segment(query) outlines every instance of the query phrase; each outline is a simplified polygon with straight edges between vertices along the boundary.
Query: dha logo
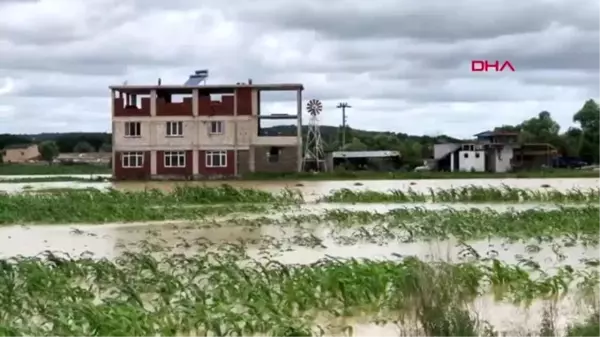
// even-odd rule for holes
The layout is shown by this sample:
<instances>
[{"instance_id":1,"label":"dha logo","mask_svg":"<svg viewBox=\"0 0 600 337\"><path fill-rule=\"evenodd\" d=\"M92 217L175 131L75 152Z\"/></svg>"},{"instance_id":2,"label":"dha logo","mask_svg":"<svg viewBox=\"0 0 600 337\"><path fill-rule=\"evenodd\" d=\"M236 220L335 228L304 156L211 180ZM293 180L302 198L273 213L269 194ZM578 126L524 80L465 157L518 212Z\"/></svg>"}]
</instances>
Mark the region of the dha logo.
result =
<instances>
[{"instance_id":1,"label":"dha logo","mask_svg":"<svg viewBox=\"0 0 600 337\"><path fill-rule=\"evenodd\" d=\"M510 61L503 61L503 63L497 60L492 62L485 60L471 60L471 72L488 72L492 68L496 72L510 71L515 72L515 68Z\"/></svg>"}]
</instances>

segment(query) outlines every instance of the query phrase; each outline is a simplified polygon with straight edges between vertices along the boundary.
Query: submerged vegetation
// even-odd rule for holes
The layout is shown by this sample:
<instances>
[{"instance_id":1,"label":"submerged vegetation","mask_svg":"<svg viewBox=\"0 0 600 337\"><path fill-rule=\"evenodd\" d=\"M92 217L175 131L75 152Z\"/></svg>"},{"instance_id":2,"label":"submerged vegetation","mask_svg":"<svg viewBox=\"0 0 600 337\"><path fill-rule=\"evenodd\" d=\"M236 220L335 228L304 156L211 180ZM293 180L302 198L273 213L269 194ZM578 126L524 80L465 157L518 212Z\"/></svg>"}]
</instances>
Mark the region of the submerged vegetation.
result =
<instances>
[{"instance_id":1,"label":"submerged vegetation","mask_svg":"<svg viewBox=\"0 0 600 337\"><path fill-rule=\"evenodd\" d=\"M570 266L560 267L552 276L526 265L509 265L494 259L473 260L461 263L426 263L412 257L388 261L327 259L308 265L284 265L267 257L260 260L246 260L245 247L239 244L221 248L220 252L204 254L152 256L151 252L125 253L114 262L84 256L72 259L47 253L45 257L26 258L20 257L2 261L0 268L1 335L88 335L92 336L125 335L147 336L152 335L231 335L236 336L266 334L277 336L308 336L352 329L344 319L368 314L376 318L377 324L394 324L407 330L430 336L436 335L471 336L481 327L470 319L466 305L482 294L491 294L495 300L527 305L537 298L559 302L567 293L588 297L595 294L598 286L598 271L593 269L576 271Z\"/></svg>"},{"instance_id":2,"label":"submerged vegetation","mask_svg":"<svg viewBox=\"0 0 600 337\"><path fill-rule=\"evenodd\" d=\"M379 212L376 205L362 205L362 211L337 205L308 205L299 191L289 190L276 193L226 186L180 186L167 193L156 190L129 192L113 190L29 190L23 193L0 195L0 224L24 224L22 230L35 230L27 224L43 223L70 224L68 241L110 242L115 258L87 252L73 255L47 251L37 256L6 257L0 260L0 335L174 336L179 335L216 336L321 336L365 334L355 329L383 326L404 335L433 336L497 336L523 333L505 325L495 316L514 314L508 309L526 308L536 320L527 319L525 335L558 336L598 336L599 260L588 253L599 245L600 222L598 189L559 191L551 189L533 190L471 186L446 190L381 192L341 190L322 197L319 202L370 203L508 203L531 202L546 203L545 208L497 210L483 207L430 209L427 205L396 205ZM76 224L162 221L161 226L119 226L109 235L103 235L100 226L80 227ZM567 324L557 325L557 307L564 307L577 302L581 316L566 319ZM356 247L355 258L341 259L329 255L342 245ZM356 256L368 256L381 245L390 248L384 259L360 259ZM421 251L420 241L431 247L447 247L447 254ZM480 312L474 303L483 301L486 312Z\"/></svg>"},{"instance_id":3,"label":"submerged vegetation","mask_svg":"<svg viewBox=\"0 0 600 337\"><path fill-rule=\"evenodd\" d=\"M286 189L278 193L274 193L253 189L239 189L226 185L217 187L180 185L169 192L157 190L129 191L110 190L106 192L91 188L78 190L55 189L42 191L28 190L24 193L0 195L0 224L25 223L92 223L203 219L210 215L225 215L242 212L267 213L268 209L277 209L287 206L305 204L304 198L298 190ZM323 202L365 203L380 203L393 202L400 203L423 202L476 202L499 203L526 201L552 203L590 203L599 200L598 189L561 191L555 190L536 191L506 187L502 188L469 186L447 190L432 190L428 193L421 193L411 190L386 192L341 190L335 191L319 200ZM372 215L376 218L380 215Z\"/></svg>"},{"instance_id":4,"label":"submerged vegetation","mask_svg":"<svg viewBox=\"0 0 600 337\"><path fill-rule=\"evenodd\" d=\"M387 192L369 191L356 191L348 189L341 189L321 199L326 202L361 203L417 202L467 202L471 203L480 202L540 202L563 203L600 202L600 188L580 189L571 189L567 191L561 191L552 189L538 190L523 189L506 186L500 188L472 186L445 189L430 189L428 193L421 193L411 189L407 191L399 190L391 190Z\"/></svg>"},{"instance_id":5,"label":"submerged vegetation","mask_svg":"<svg viewBox=\"0 0 600 337\"><path fill-rule=\"evenodd\" d=\"M272 226L282 228L292 226L298 229L304 229L299 232L312 234L315 224L319 224L319 230L330 228L334 236L344 233L348 237L358 240L381 242L399 241L405 243L426 239L446 240L453 237L462 240L478 240L496 237L517 241L533 239L539 243L552 241L557 238L568 244L579 243L598 245L600 230L599 225L600 221L599 208L593 206L577 207L573 207L550 210L533 209L513 212L501 212L490 209L473 208L466 210L447 209L432 211L424 208L406 209L396 209L384 213L335 209L315 214L292 214L280 216L266 216L251 218L236 218L213 220L208 219L188 226L193 227L213 228L223 226L253 227Z\"/></svg>"},{"instance_id":6,"label":"submerged vegetation","mask_svg":"<svg viewBox=\"0 0 600 337\"><path fill-rule=\"evenodd\" d=\"M196 186L176 187L171 193L158 190L127 192L112 190L105 192L93 189L45 192L29 192L17 194L0 195L0 224L23 223L70 223L85 222L95 223L125 221L151 221L175 219L187 219L202 218L205 214L222 215L237 212L253 212L266 211L259 204L273 206L302 202L302 197L299 193L289 190L277 194L251 189L236 189L227 185L219 187L206 187ZM211 207L188 207L193 205Z\"/></svg>"}]
</instances>

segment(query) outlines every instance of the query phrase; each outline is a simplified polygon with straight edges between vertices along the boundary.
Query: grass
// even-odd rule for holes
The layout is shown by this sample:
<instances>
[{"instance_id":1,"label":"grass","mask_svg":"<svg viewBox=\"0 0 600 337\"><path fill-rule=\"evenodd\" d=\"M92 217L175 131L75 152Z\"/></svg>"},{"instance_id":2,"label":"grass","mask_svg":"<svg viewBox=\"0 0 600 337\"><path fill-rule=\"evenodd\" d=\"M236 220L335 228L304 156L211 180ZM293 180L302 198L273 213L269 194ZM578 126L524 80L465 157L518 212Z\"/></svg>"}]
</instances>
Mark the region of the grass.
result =
<instances>
[{"instance_id":1,"label":"grass","mask_svg":"<svg viewBox=\"0 0 600 337\"><path fill-rule=\"evenodd\" d=\"M509 202L513 203L524 202L578 203L583 202L592 202L596 203L600 201L600 188L580 189L572 189L565 191L561 191L554 189L538 190L515 188L507 186L499 187L484 187L473 185L469 186L446 189L429 189L429 193L422 193L411 189L407 191L399 190L391 190L387 192L371 191L358 191L347 189L338 190L322 198L320 201L340 203L384 203L429 202L449 202L472 203L481 202L485 203L492 202Z\"/></svg>"},{"instance_id":2,"label":"grass","mask_svg":"<svg viewBox=\"0 0 600 337\"><path fill-rule=\"evenodd\" d=\"M5 163L0 165L0 176L7 175L56 175L89 174L111 174L111 168L105 164L89 164L69 165L57 164L49 165L44 163L28 164L11 164ZM59 179L58 177L44 178L40 177L40 179ZM40 181L49 181L47 180L37 180Z\"/></svg>"},{"instance_id":3,"label":"grass","mask_svg":"<svg viewBox=\"0 0 600 337\"><path fill-rule=\"evenodd\" d=\"M594 298L598 285L598 271L594 269L575 271L568 266L559 268L553 275L532 271L526 266L508 265L493 259L452 264L446 263L426 263L414 258L391 261L325 259L311 265L284 265L270 259L240 262L245 259L243 246L232 245L216 253L199 253L192 256L176 255L155 256L150 252L126 253L113 262L86 257L70 258L48 253L43 257L20 257L0 261L0 335L83 335L96 336L199 335L235 336L265 334L276 336L300 336L321 335L327 331L340 330L351 333L352 329L344 319L371 314L381 324L394 324L409 329L413 320L419 335L476 336L485 325L473 318L466 305L483 293L493 294L498 301L502 300L525 306L537 299L556 301L568 293Z\"/></svg>"}]
</instances>

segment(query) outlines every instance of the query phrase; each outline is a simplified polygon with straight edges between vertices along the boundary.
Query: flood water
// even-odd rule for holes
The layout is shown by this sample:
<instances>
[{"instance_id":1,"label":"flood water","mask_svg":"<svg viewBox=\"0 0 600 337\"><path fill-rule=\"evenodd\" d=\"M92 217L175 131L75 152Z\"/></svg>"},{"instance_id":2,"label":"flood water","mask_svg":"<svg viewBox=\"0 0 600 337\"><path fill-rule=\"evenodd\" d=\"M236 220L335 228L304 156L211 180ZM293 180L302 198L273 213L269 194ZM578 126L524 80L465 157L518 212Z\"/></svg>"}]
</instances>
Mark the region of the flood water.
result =
<instances>
[{"instance_id":1,"label":"flood water","mask_svg":"<svg viewBox=\"0 0 600 337\"><path fill-rule=\"evenodd\" d=\"M67 182L52 182L18 183L3 182L0 176L0 191L11 193L27 190L66 188L95 188L102 189L113 188L121 190L127 190L138 191L146 189L158 189L168 191L179 185L216 186L227 184L239 188L250 188L273 192L278 192L287 188L298 189L309 200L342 188L358 190L386 191L391 189L406 190L412 189L417 192L427 192L431 189L445 189L465 187L474 185L478 186L497 187L507 186L515 188L534 189L550 188L560 190L597 188L600 184L600 179L596 178L521 179L433 179L411 180L355 180L333 181L218 181L192 182Z\"/></svg>"},{"instance_id":2,"label":"flood water","mask_svg":"<svg viewBox=\"0 0 600 337\"><path fill-rule=\"evenodd\" d=\"M82 224L56 225L7 226L0 229L0 256L4 258L17 255L34 256L46 250L66 252L76 256L89 250L97 257L116 258L122 251L135 249L143 242L155 244L170 252L192 253L203 250L202 243L206 241L226 243L245 242L249 257L259 258L266 252L283 263L310 263L327 256L346 258L394 259L400 256L416 256L425 260L459 261L464 257L456 240L437 240L406 243L396 240L373 242L360 237L354 230L334 231L319 224L302 227L263 226L259 227L217 227L198 222L171 221L159 224L125 224L87 225ZM340 188L383 191L394 189L426 192L430 189L446 189L473 185L497 187L505 186L538 190L547 185L558 190L598 188L598 178L571 178L567 179L501 179L350 181L232 181L227 183L236 187L255 188L276 193L287 187L300 190L309 202ZM583 259L598 258L597 247L574 246L561 248L562 257L548 244L539 244L539 251L533 253L527 247L528 243L508 243L500 238L467 243L483 256L495 257L507 263L517 263L520 258L530 258L550 272L555 267L567 264L581 269ZM516 308L510 304L494 302L490 296L483 296L472 305L474 310L497 329L513 335L538 330L545 303L536 300L530 308ZM399 207L424 207L429 209L487 207L501 211L522 210L532 208L552 209L557 207L549 204L440 204L423 203L409 205L375 204L307 204L294 211L305 214L336 208L382 212ZM28 189L67 188L113 188L125 190L141 190L151 188L169 190L181 183L161 182L133 183L129 182L111 183L56 182L40 183L13 183L1 182L0 190L12 193ZM576 298L570 295L558 302L557 328L561 330L576 319L580 320L584 317ZM390 325L379 326L358 322L353 323L355 336L379 335L384 336L399 336L398 327ZM225 181L185 183L196 185L221 185Z\"/></svg>"}]
</instances>

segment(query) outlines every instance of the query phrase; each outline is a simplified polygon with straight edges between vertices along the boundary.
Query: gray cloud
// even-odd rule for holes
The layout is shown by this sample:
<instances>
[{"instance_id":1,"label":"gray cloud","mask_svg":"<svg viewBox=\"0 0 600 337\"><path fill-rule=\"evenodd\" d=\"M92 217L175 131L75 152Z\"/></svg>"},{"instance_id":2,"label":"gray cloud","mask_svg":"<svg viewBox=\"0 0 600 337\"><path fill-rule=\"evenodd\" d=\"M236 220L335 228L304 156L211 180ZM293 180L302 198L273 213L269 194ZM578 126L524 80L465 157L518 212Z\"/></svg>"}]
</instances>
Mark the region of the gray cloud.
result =
<instances>
[{"instance_id":1,"label":"gray cloud","mask_svg":"<svg viewBox=\"0 0 600 337\"><path fill-rule=\"evenodd\" d=\"M10 86L0 85L0 132L107 131L110 125L108 86L126 81L133 84L155 83L158 76L166 83L182 83L193 69L208 68L211 72L210 83L232 83L252 78L256 82L301 82L306 86L305 98L321 98L326 106L322 123L337 125L341 122L335 103L342 100L353 104L348 116L351 126L411 133L444 133L464 137L499 124L517 123L546 109L565 127L572 125L572 114L590 97L597 98L599 90L599 3L592 0L579 0L576 6L565 0L492 0L488 1L458 0L454 2L393 0L367 2L355 0L308 1L274 0L241 1L143 0L122 1L114 0L48 0L42 1L0 1L3 18L0 25L0 79L10 79ZM516 68L515 72L489 73L471 73L470 63L473 59L510 61ZM273 112L294 110L290 94L271 94L265 100L267 109Z\"/></svg>"}]
</instances>

